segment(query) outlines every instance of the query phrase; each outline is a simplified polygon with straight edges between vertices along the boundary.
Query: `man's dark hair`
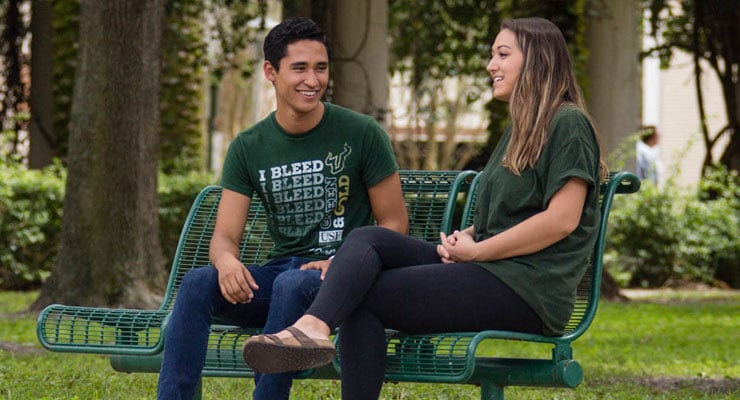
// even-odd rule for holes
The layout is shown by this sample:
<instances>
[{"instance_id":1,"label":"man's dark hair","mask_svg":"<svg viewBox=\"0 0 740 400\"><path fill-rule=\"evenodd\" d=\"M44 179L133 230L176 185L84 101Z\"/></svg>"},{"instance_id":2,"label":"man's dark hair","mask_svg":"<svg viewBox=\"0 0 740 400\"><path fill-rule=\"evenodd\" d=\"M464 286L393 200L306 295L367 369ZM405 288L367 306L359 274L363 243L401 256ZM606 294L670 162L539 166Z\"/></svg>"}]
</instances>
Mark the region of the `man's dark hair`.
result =
<instances>
[{"instance_id":1,"label":"man's dark hair","mask_svg":"<svg viewBox=\"0 0 740 400\"><path fill-rule=\"evenodd\" d=\"M265 59L271 63L277 72L279 71L281 59L286 56L288 45L301 40L314 40L323 44L326 48L329 55L329 48L328 41L324 33L313 20L305 18L292 18L284 21L277 25L269 32L265 38L263 48Z\"/></svg>"}]
</instances>

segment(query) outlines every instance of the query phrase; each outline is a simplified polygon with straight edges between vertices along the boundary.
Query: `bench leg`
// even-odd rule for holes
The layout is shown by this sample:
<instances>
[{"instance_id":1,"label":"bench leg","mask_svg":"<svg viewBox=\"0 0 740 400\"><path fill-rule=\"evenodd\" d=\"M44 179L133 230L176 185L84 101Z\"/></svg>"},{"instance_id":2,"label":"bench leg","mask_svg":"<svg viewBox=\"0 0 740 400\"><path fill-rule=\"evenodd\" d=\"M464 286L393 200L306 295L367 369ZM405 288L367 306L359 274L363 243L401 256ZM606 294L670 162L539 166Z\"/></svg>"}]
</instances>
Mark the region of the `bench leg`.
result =
<instances>
[{"instance_id":1,"label":"bench leg","mask_svg":"<svg viewBox=\"0 0 740 400\"><path fill-rule=\"evenodd\" d=\"M504 386L498 386L491 382L483 381L481 384L481 400L504 400Z\"/></svg>"}]
</instances>

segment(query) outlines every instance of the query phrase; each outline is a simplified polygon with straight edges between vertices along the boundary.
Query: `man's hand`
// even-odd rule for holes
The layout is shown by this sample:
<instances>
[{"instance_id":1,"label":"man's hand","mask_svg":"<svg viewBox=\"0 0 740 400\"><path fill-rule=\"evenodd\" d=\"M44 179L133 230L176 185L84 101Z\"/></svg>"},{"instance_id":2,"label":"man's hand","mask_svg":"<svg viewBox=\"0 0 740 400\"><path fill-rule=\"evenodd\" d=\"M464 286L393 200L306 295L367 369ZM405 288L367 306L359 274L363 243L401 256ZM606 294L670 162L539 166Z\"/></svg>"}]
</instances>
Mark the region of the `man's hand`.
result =
<instances>
[{"instance_id":1,"label":"man's hand","mask_svg":"<svg viewBox=\"0 0 740 400\"><path fill-rule=\"evenodd\" d=\"M321 274L320 279L323 280L329 267L331 263L331 260L317 260L319 261L314 261L304 264L299 268L302 270L321 270Z\"/></svg>"},{"instance_id":2,"label":"man's hand","mask_svg":"<svg viewBox=\"0 0 740 400\"><path fill-rule=\"evenodd\" d=\"M223 296L226 300L232 304L243 303L247 303L251 301L254 295L252 291L260 289L246 267L240 262L234 258L230 258L227 260L223 260L217 264L214 263L218 271L218 277L220 289Z\"/></svg>"}]
</instances>

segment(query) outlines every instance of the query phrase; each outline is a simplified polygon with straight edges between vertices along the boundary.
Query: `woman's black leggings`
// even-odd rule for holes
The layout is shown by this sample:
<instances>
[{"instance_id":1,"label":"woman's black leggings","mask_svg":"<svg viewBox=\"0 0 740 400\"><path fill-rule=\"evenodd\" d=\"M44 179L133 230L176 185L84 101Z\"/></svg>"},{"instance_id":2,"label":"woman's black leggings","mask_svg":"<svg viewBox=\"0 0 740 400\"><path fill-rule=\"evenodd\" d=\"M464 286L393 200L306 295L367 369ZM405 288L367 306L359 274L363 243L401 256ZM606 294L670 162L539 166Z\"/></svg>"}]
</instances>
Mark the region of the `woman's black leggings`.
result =
<instances>
[{"instance_id":1,"label":"woman's black leggings","mask_svg":"<svg viewBox=\"0 0 740 400\"><path fill-rule=\"evenodd\" d=\"M377 399L381 391L385 369L385 328L394 329L409 333L423 333L473 331L496 329L542 334L542 321L516 293L485 269L472 263L443 264L436 251L436 245L378 227L363 227L353 231L337 253L317 296L307 313L317 317L332 327L340 326L341 331L339 349L342 361L342 398L346 400Z\"/></svg>"}]
</instances>

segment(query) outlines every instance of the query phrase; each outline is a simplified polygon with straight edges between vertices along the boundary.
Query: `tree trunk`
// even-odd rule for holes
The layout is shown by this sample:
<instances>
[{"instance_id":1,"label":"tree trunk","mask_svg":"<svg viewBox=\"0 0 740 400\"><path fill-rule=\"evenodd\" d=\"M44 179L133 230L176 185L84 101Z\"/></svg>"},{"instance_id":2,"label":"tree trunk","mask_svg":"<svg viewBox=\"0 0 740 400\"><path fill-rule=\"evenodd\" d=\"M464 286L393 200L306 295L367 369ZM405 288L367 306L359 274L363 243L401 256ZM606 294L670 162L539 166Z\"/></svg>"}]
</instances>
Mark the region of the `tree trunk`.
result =
<instances>
[{"instance_id":1,"label":"tree trunk","mask_svg":"<svg viewBox=\"0 0 740 400\"><path fill-rule=\"evenodd\" d=\"M731 131L730 141L721 158L722 163L728 168L736 171L740 171L740 136L737 131Z\"/></svg>"},{"instance_id":2,"label":"tree trunk","mask_svg":"<svg viewBox=\"0 0 740 400\"><path fill-rule=\"evenodd\" d=\"M53 31L52 19L53 11L53 5L51 0L32 0L32 13L31 28L32 34L31 57L31 88L30 97L31 119L29 124L30 138L30 149L28 157L30 168L42 168L51 164L56 144L56 139L53 132L54 101L53 92L53 47L52 43Z\"/></svg>"},{"instance_id":3,"label":"tree trunk","mask_svg":"<svg viewBox=\"0 0 740 400\"><path fill-rule=\"evenodd\" d=\"M618 283L607 270L603 270L602 275L602 279L600 291L601 291L601 298L612 300L620 300L622 301L627 300L627 297L622 294Z\"/></svg>"},{"instance_id":4,"label":"tree trunk","mask_svg":"<svg viewBox=\"0 0 740 400\"><path fill-rule=\"evenodd\" d=\"M387 0L359 0L333 2L334 7L330 12L328 26L323 27L327 32L334 54L331 75L334 82L333 99L335 103L365 114L373 116L382 124L387 124L388 97L389 91L387 29L388 22L387 7Z\"/></svg>"},{"instance_id":5,"label":"tree trunk","mask_svg":"<svg viewBox=\"0 0 740 400\"><path fill-rule=\"evenodd\" d=\"M589 78L588 87L584 88L588 95L588 108L595 121L601 137L604 153L608 154L620 148L639 128L641 115L640 66L638 57L641 47L640 9L638 0L616 1L606 1L600 15L588 17L586 38L589 55L587 74ZM623 169L635 170L634 156Z\"/></svg>"},{"instance_id":6,"label":"tree trunk","mask_svg":"<svg viewBox=\"0 0 740 400\"><path fill-rule=\"evenodd\" d=\"M51 276L33 307L37 309L52 302L69 304L135 307L154 307L157 303L165 278L161 273L162 261L158 236L157 169L159 115L160 47L165 0L123 0L115 1L81 0L80 46L71 117L68 160L68 169L60 251Z\"/></svg>"},{"instance_id":7,"label":"tree trunk","mask_svg":"<svg viewBox=\"0 0 740 400\"><path fill-rule=\"evenodd\" d=\"M730 137L728 145L721 157L721 162L729 169L740 171L740 127L738 121L740 117L740 80L734 83L731 89L727 90L726 98L726 102L729 103L727 108Z\"/></svg>"}]
</instances>

